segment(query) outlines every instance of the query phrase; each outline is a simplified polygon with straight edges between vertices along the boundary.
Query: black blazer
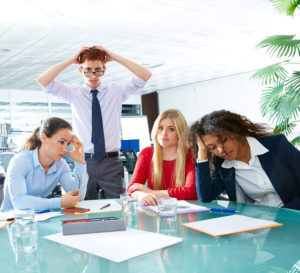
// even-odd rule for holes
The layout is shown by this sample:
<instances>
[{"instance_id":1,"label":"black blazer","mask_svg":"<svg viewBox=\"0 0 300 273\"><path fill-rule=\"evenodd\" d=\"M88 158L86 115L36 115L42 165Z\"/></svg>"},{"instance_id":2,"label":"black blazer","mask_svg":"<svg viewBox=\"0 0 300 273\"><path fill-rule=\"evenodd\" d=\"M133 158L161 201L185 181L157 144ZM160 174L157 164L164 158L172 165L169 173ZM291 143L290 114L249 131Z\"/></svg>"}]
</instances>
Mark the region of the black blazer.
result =
<instances>
[{"instance_id":1,"label":"black blazer","mask_svg":"<svg viewBox=\"0 0 300 273\"><path fill-rule=\"evenodd\" d=\"M283 202L285 207L300 210L300 151L295 148L286 138L284 135L275 135L256 139L270 151L258 156L260 163L270 180L275 190L279 195ZM202 163L196 163L196 187L198 198L204 202L210 202L218 196L225 190L227 193L231 201L236 201L235 174L235 168L225 169L227 168L222 168L220 163L215 165L216 170L211 177L208 162L204 162Z\"/></svg>"}]
</instances>

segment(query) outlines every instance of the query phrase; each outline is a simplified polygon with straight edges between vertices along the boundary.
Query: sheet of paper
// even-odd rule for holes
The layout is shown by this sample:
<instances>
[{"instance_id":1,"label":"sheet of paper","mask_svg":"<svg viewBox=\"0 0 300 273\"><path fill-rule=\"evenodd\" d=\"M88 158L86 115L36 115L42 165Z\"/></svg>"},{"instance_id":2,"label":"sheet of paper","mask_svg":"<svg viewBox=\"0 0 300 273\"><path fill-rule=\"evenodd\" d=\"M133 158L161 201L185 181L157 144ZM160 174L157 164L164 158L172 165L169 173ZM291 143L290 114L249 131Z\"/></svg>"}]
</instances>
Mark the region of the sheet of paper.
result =
<instances>
[{"instance_id":1,"label":"sheet of paper","mask_svg":"<svg viewBox=\"0 0 300 273\"><path fill-rule=\"evenodd\" d=\"M8 211L0 212L0 220L5 220L10 218L14 218L14 212L15 211L12 210Z\"/></svg>"},{"instance_id":2,"label":"sheet of paper","mask_svg":"<svg viewBox=\"0 0 300 273\"><path fill-rule=\"evenodd\" d=\"M37 221L44 221L51 218L60 216L63 214L60 212L49 212L45 213L35 214L34 218L36 222Z\"/></svg>"},{"instance_id":3,"label":"sheet of paper","mask_svg":"<svg viewBox=\"0 0 300 273\"><path fill-rule=\"evenodd\" d=\"M50 218L56 217L62 215L61 212L52 212L52 211L50 212L37 214L36 212L35 217L35 221L42 221L46 220ZM12 210L8 211L2 212L0 214L0 220L5 220L10 218L14 218L14 211Z\"/></svg>"},{"instance_id":4,"label":"sheet of paper","mask_svg":"<svg viewBox=\"0 0 300 273\"><path fill-rule=\"evenodd\" d=\"M173 237L155 233L132 229L127 229L126 231L110 232L97 233L74 235L68 235L64 236L60 233L46 236L44 238L64 245L69 246L94 255L117 262L121 262L138 256L149 252L181 242L182 238Z\"/></svg>"},{"instance_id":5,"label":"sheet of paper","mask_svg":"<svg viewBox=\"0 0 300 273\"><path fill-rule=\"evenodd\" d=\"M249 231L261 229L266 228L281 226L283 224L272 221L261 219L240 215L235 214L235 215L226 216L194 222L182 224L182 225L190 228L210 235L215 237L220 236Z\"/></svg>"},{"instance_id":6,"label":"sheet of paper","mask_svg":"<svg viewBox=\"0 0 300 273\"><path fill-rule=\"evenodd\" d=\"M202 206L196 205L195 205L183 200L179 200L177 203L177 214L184 214L194 212L204 211L208 211L210 209ZM149 206L141 205L143 208L151 210L157 213L158 213L158 206Z\"/></svg>"},{"instance_id":7,"label":"sheet of paper","mask_svg":"<svg viewBox=\"0 0 300 273\"><path fill-rule=\"evenodd\" d=\"M117 202L113 200L107 200L103 199L101 200L97 200L83 201L79 202L77 206L80 207L84 208L88 208L91 210L88 212L83 214L95 213L108 212L121 211L122 209L121 205ZM108 203L109 205L109 206L102 209L101 208L107 205Z\"/></svg>"}]
</instances>

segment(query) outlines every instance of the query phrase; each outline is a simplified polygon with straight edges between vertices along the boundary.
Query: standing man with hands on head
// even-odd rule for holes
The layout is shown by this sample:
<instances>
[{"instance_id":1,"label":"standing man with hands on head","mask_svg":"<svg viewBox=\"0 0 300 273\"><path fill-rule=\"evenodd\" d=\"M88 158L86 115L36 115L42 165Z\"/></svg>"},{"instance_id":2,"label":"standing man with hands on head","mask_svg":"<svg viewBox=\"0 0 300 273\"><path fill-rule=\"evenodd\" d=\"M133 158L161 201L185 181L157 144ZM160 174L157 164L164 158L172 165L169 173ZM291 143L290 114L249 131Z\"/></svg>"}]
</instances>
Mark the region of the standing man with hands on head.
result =
<instances>
[{"instance_id":1,"label":"standing man with hands on head","mask_svg":"<svg viewBox=\"0 0 300 273\"><path fill-rule=\"evenodd\" d=\"M83 47L72 57L67 59L51 68L38 77L38 83L44 88L45 92L59 98L71 104L74 133L83 141L88 174L89 178L86 195L87 200L98 199L98 192L101 188L103 194L103 198L119 198L119 195L124 192L123 180L124 176L123 165L119 158L120 142L120 134L122 103L132 94L136 92L144 86L151 76L151 72L142 66L135 63L100 46ZM101 82L101 78L104 74L106 70L105 64L111 61L115 61L122 65L132 72L136 77L122 84L116 83L105 85ZM84 80L84 84L66 84L56 79L60 72L73 64L80 64L79 71L82 75Z\"/></svg>"}]
</instances>

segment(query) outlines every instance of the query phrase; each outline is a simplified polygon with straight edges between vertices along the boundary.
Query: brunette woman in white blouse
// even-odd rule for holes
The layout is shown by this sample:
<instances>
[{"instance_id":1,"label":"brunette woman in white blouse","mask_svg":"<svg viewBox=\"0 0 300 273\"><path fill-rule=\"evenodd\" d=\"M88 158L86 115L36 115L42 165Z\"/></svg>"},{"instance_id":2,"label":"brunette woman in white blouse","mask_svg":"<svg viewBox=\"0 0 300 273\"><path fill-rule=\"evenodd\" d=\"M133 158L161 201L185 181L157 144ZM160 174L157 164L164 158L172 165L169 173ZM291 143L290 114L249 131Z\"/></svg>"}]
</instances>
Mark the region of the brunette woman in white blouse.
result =
<instances>
[{"instance_id":1,"label":"brunette woman in white blouse","mask_svg":"<svg viewBox=\"0 0 300 273\"><path fill-rule=\"evenodd\" d=\"M231 201L249 202L278 207L285 207L300 210L300 152L288 141L284 135L271 135L271 131L261 124L253 123L245 117L225 110L216 111L204 116L192 125L189 134L190 141L193 145L193 155L197 158L196 167L196 186L198 198L204 202L208 202L218 197L224 190L228 195Z\"/></svg>"}]
</instances>

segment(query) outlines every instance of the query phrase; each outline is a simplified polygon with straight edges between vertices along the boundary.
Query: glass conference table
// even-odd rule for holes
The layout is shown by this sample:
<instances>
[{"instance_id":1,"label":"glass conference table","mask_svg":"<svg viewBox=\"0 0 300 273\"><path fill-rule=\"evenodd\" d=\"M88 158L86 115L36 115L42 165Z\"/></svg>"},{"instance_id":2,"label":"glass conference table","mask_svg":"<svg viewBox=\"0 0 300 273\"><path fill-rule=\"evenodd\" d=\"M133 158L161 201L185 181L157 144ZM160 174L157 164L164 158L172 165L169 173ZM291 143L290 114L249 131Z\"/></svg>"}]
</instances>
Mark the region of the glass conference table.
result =
<instances>
[{"instance_id":1,"label":"glass conference table","mask_svg":"<svg viewBox=\"0 0 300 273\"><path fill-rule=\"evenodd\" d=\"M214 237L182 226L181 223L190 222L223 216L226 214L206 212L191 213L178 216L177 225L177 230L168 235L184 238L180 243L130 259L121 263L117 263L44 239L43 236L61 232L61 217L54 218L38 223L38 250L29 254L14 254L8 235L9 226L0 230L0 272L83 272L88 273L109 272L118 272L122 273L133 272L152 272L215 272L239 272L300 272L300 211L263 206L237 203L233 202L221 201L226 203L229 209L239 210L242 215L280 222L283 226L269 229L265 229L219 237ZM139 208L138 214L127 222L129 227L157 233L164 233L160 228L159 217L151 211ZM190 202L208 207L221 208L219 201L215 201L208 203L201 203L197 201ZM111 216L122 217L122 212L105 213L105 216ZM98 217L104 215L94 215L90 217Z\"/></svg>"}]
</instances>

